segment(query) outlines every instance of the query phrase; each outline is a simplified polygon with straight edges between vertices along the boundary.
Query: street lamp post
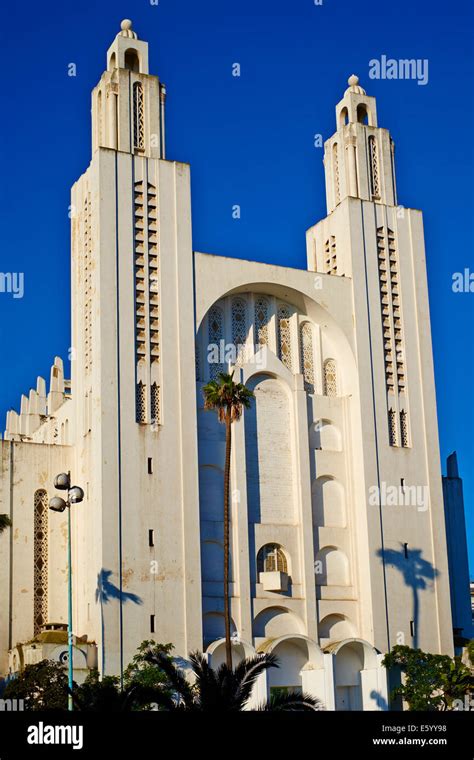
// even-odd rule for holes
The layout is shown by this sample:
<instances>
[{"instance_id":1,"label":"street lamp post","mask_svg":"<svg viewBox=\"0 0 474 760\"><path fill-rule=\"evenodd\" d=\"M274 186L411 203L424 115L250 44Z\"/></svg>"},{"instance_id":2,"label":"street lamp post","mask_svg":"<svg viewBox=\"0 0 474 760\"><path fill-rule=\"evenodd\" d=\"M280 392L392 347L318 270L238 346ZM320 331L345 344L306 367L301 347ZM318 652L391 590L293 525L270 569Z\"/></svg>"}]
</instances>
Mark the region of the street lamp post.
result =
<instances>
[{"instance_id":1,"label":"street lamp post","mask_svg":"<svg viewBox=\"0 0 474 760\"><path fill-rule=\"evenodd\" d=\"M68 491L66 500L61 497L56 496L51 499L48 507L55 512L63 512L67 507L68 511L68 536L67 541L68 575L68 683L69 687L68 698L68 710L73 711L73 705L72 695L73 687L73 643L72 620L72 578L71 555L71 504L83 502L84 494L83 489L78 486L71 486L70 472L57 475L54 481L54 486L59 490L64 490Z\"/></svg>"}]
</instances>

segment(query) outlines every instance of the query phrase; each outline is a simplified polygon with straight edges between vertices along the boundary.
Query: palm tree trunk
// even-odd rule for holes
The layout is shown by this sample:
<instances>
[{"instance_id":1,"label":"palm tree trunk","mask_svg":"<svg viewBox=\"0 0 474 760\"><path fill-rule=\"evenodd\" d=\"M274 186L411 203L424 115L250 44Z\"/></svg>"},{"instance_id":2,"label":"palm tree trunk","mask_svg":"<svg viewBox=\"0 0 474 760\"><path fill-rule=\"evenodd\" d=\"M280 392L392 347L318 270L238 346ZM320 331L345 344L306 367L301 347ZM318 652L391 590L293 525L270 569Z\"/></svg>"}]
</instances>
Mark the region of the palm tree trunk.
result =
<instances>
[{"instance_id":1,"label":"palm tree trunk","mask_svg":"<svg viewBox=\"0 0 474 760\"><path fill-rule=\"evenodd\" d=\"M226 657L226 663L229 668L232 668L231 627L229 588L230 542L230 525L229 502L230 480L231 437L231 411L229 407L226 412L226 445L225 460L224 483L224 588L224 611L225 633Z\"/></svg>"}]
</instances>

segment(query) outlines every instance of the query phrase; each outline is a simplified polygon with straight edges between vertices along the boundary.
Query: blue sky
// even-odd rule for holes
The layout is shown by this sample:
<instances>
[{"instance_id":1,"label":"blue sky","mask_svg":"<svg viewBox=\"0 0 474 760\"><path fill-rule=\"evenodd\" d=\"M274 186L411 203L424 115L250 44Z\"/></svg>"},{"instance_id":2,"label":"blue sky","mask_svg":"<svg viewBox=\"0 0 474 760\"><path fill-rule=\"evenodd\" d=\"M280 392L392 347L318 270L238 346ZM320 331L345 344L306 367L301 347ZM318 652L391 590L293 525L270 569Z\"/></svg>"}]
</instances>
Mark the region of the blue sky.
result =
<instances>
[{"instance_id":1,"label":"blue sky","mask_svg":"<svg viewBox=\"0 0 474 760\"><path fill-rule=\"evenodd\" d=\"M167 84L167 158L192 163L193 245L196 250L305 268L305 229L326 215L321 149L314 148L313 134L331 135L335 128L334 106L343 94L349 74L356 73L369 94L377 97L379 124L390 129L395 140L399 203L424 210L441 451L443 459L456 448L464 481L472 576L474 572L474 538L473 405L468 402L473 388L473 354L469 333L472 328L474 294L452 292L452 274L473 265L473 98L474 65L472 4L462 0L448 7L425 0L400 0L395 5L366 0L324 0L321 6L310 0L240 0L237 4L213 0L160 0L156 6L145 0L38 4L28 1L4 11L3 86L1 217L1 272L25 272L25 294L21 300L0 293L1 355L4 369L0 374L0 420L8 408L19 408L20 395L34 385L37 373L47 377L55 353L66 357L69 345L69 187L86 168L90 157L90 93L105 67L105 55L123 17L132 17L138 36L150 42L150 69ZM369 61L384 54L392 58L429 59L429 82L423 87L414 81L368 80ZM241 220L232 219L232 205L241 205ZM241 77L232 77L232 63L241 65ZM77 77L67 76L69 63L76 63Z\"/></svg>"}]
</instances>

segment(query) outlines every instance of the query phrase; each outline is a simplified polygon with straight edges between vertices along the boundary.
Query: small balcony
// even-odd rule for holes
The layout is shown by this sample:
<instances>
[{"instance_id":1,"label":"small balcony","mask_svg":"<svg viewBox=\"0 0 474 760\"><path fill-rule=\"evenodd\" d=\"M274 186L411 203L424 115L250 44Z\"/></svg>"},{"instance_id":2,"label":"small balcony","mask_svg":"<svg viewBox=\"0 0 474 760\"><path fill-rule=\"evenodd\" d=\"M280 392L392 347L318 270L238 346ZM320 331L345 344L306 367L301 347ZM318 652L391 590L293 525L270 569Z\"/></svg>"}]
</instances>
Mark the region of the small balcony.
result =
<instances>
[{"instance_id":1,"label":"small balcony","mask_svg":"<svg viewBox=\"0 0 474 760\"><path fill-rule=\"evenodd\" d=\"M288 574L280 571L266 571L259 573L259 581L262 585L264 591L281 592L286 592L288 589Z\"/></svg>"}]
</instances>

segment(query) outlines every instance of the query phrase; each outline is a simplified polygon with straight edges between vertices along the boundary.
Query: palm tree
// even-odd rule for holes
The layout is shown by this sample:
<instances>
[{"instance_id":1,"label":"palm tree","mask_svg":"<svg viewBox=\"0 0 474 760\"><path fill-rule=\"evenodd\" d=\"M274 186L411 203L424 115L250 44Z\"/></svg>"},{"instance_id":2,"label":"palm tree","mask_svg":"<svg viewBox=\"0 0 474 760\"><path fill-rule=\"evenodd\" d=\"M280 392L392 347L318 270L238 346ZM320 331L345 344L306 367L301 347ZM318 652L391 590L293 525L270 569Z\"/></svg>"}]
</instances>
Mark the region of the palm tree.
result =
<instances>
[{"instance_id":1,"label":"palm tree","mask_svg":"<svg viewBox=\"0 0 474 760\"><path fill-rule=\"evenodd\" d=\"M241 383L234 383L233 374L219 373L218 380L212 380L203 387L204 401L204 409L209 410L217 410L218 420L226 426L226 442L224 480L224 613L225 629L226 663L228 668L232 668L232 656L230 622L229 577L229 536L230 530L229 507L230 475L231 435L231 424L240 419L244 407L249 409L253 392Z\"/></svg>"},{"instance_id":2,"label":"palm tree","mask_svg":"<svg viewBox=\"0 0 474 760\"><path fill-rule=\"evenodd\" d=\"M211 712L234 712L244 710L248 704L254 684L261 673L272 667L279 667L278 660L274 654L264 653L242 660L235 669L229 668L225 662L216 671L210 666L205 656L200 652L193 652L189 658L195 678L194 685L189 682L184 672L166 654L150 652L147 658L150 663L160 668L166 675L167 689L155 700L161 709L176 711ZM266 702L256 707L257 711L312 711L325 709L322 703L315 697L294 691L286 694L282 691L275 694Z\"/></svg>"},{"instance_id":3,"label":"palm tree","mask_svg":"<svg viewBox=\"0 0 474 760\"><path fill-rule=\"evenodd\" d=\"M8 515L4 514L0 514L0 534L8 527L12 524L10 519Z\"/></svg>"}]
</instances>

